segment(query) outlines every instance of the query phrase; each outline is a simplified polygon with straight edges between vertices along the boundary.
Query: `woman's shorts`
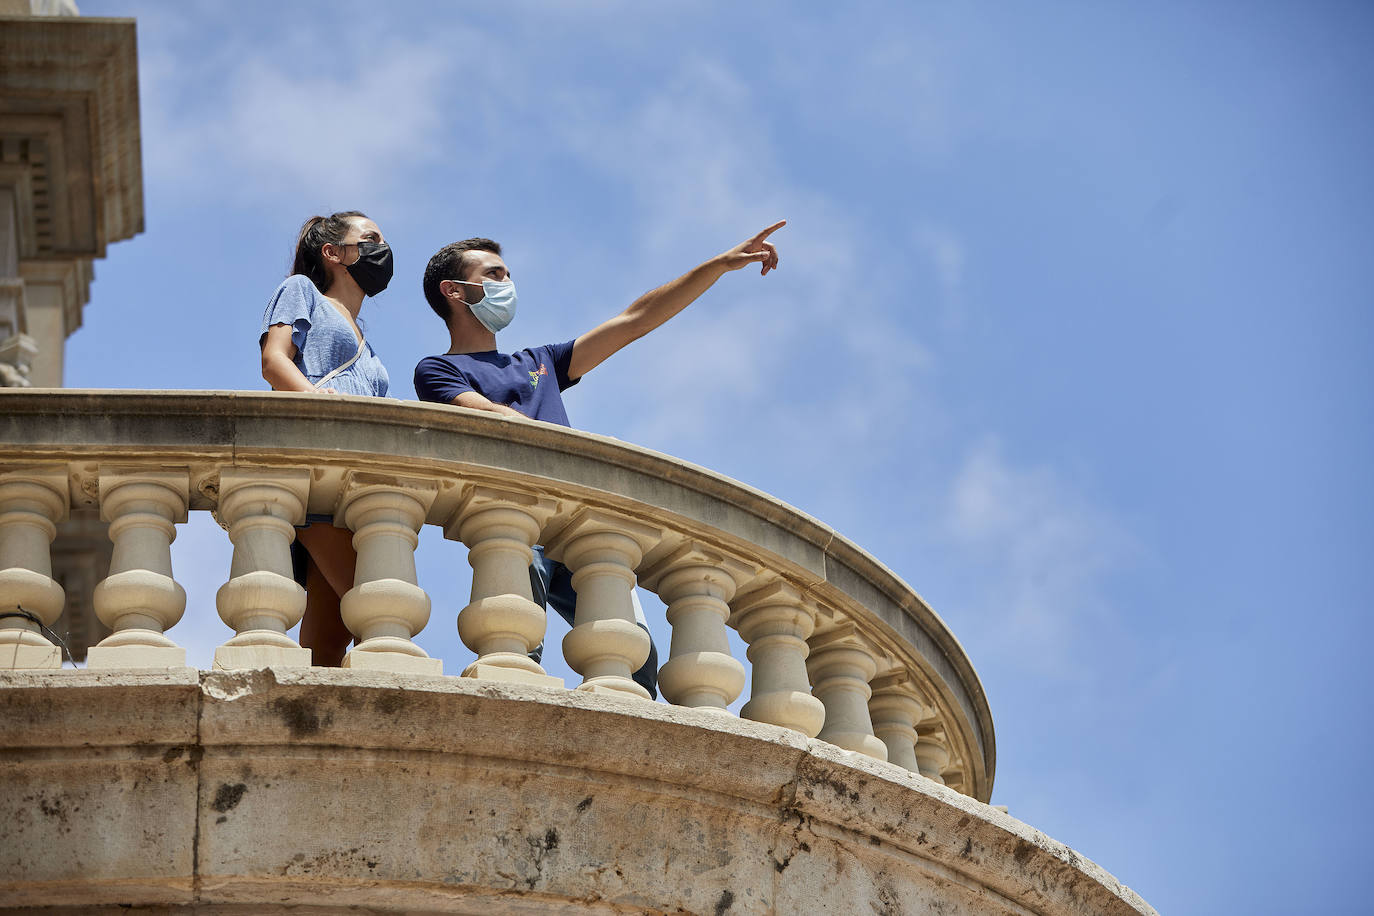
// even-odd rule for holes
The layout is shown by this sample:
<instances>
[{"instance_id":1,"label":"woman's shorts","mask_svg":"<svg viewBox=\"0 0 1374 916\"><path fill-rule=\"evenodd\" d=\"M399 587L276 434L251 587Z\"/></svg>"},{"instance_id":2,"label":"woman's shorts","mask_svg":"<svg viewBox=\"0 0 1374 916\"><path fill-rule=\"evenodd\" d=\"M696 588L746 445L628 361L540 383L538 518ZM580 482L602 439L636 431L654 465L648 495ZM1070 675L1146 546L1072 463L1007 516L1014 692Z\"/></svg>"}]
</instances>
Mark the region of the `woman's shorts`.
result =
<instances>
[{"instance_id":1,"label":"woman's shorts","mask_svg":"<svg viewBox=\"0 0 1374 916\"><path fill-rule=\"evenodd\" d=\"M304 588L306 585L306 575L309 556L308 551L298 538L292 541L290 547L293 577L296 582ZM296 526L298 530L308 527L314 524L333 524L333 516L328 514L308 514L304 525Z\"/></svg>"}]
</instances>

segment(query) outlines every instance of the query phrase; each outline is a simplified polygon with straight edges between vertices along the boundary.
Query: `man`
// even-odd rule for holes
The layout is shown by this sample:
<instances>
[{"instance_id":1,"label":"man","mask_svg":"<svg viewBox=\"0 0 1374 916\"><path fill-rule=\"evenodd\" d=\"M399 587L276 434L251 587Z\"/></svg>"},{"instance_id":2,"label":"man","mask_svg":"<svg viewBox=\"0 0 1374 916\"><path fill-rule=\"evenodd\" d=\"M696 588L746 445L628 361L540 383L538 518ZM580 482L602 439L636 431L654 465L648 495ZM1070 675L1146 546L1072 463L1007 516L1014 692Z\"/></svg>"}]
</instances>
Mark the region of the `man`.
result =
<instances>
[{"instance_id":1,"label":"man","mask_svg":"<svg viewBox=\"0 0 1374 916\"><path fill-rule=\"evenodd\" d=\"M479 237L447 245L430 259L422 281L426 300L448 327L451 345L445 354L424 358L415 368L414 385L419 399L571 426L563 404L561 393L626 345L652 331L692 303L726 273L753 263L761 263L761 276L778 267L778 251L766 238L786 224L783 220L635 300L625 310L569 342L524 349L507 355L496 351L496 336L515 317L516 293L498 243ZM570 624L574 621L576 597L567 568L544 557L537 546L531 576L535 602L553 606ZM657 652L651 641L649 658L633 678L655 698L657 694ZM637 621L648 631L637 597L634 602ZM531 653L537 662L542 646Z\"/></svg>"}]
</instances>

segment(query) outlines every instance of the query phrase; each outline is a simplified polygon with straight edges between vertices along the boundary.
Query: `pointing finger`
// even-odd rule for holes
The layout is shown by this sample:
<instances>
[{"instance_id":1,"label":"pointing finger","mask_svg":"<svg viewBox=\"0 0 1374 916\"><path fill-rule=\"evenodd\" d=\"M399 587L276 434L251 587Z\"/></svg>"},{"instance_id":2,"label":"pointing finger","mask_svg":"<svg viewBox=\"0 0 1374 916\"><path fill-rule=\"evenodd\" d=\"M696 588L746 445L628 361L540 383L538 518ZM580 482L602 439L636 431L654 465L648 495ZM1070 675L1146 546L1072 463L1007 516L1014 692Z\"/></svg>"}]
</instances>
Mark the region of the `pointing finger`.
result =
<instances>
[{"instance_id":1,"label":"pointing finger","mask_svg":"<svg viewBox=\"0 0 1374 916\"><path fill-rule=\"evenodd\" d=\"M785 219L777 222L756 234L750 241L761 242L774 232L786 225L787 221Z\"/></svg>"}]
</instances>

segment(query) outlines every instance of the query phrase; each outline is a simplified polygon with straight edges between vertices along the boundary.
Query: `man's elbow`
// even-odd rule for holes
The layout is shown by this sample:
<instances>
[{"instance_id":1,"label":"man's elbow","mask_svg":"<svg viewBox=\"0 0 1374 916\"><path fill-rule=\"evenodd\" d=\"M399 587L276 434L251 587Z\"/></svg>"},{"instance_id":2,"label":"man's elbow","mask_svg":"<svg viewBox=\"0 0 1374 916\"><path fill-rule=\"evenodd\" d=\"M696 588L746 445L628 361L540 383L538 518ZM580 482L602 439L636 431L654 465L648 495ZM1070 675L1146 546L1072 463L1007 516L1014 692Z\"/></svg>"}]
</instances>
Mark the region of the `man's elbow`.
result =
<instances>
[{"instance_id":1,"label":"man's elbow","mask_svg":"<svg viewBox=\"0 0 1374 916\"><path fill-rule=\"evenodd\" d=\"M655 323L647 312L632 312L626 311L617 323L615 336L616 351L645 336L662 322Z\"/></svg>"},{"instance_id":2,"label":"man's elbow","mask_svg":"<svg viewBox=\"0 0 1374 916\"><path fill-rule=\"evenodd\" d=\"M454 397L450 403L454 406L462 407L468 409L500 413L500 407L485 397L473 391L465 391Z\"/></svg>"}]
</instances>

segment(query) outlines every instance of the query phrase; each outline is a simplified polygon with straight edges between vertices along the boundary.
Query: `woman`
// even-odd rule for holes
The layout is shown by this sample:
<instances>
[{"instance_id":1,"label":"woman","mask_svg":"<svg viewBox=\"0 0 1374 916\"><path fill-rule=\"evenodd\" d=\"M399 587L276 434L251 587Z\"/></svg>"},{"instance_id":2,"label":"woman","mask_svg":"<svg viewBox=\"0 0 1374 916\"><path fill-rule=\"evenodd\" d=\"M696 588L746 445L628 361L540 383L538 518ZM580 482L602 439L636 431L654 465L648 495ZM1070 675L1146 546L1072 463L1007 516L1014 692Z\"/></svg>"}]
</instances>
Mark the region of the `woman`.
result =
<instances>
[{"instance_id":1,"label":"woman","mask_svg":"<svg viewBox=\"0 0 1374 916\"><path fill-rule=\"evenodd\" d=\"M349 211L309 219L300 231L291 275L276 289L264 314L260 342L263 376L273 390L386 397L389 387L388 372L365 339L360 313L364 298L384 291L393 273L392 254L376 224L359 211ZM353 584L356 556L348 529L334 527L332 517L310 515L292 547L298 580L306 587L307 603L300 631L300 643L313 651L314 665L339 666L352 637L340 618L340 598Z\"/></svg>"}]
</instances>

